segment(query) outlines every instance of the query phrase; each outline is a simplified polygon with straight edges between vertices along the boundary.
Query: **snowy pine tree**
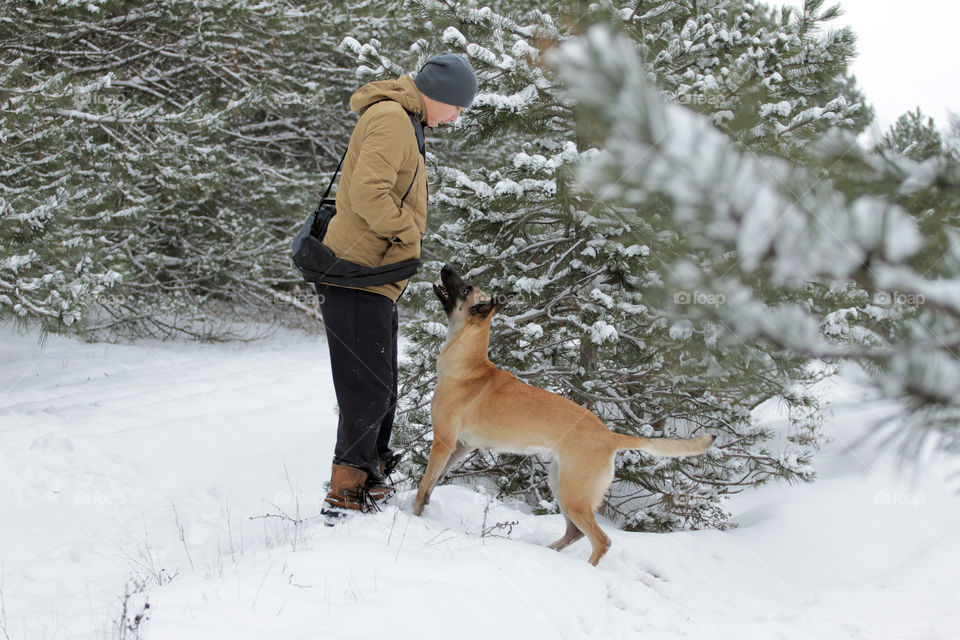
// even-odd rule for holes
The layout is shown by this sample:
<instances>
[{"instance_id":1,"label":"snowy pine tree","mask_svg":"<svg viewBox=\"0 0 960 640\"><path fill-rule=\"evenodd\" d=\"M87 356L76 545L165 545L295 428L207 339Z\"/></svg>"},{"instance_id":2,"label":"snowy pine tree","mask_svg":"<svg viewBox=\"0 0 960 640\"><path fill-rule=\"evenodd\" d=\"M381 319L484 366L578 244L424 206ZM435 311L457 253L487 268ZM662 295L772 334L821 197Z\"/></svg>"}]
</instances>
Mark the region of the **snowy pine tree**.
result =
<instances>
[{"instance_id":1,"label":"snowy pine tree","mask_svg":"<svg viewBox=\"0 0 960 640\"><path fill-rule=\"evenodd\" d=\"M670 267L667 288L699 288L725 295L726 304L663 307L663 313L679 322L715 323L718 344L750 342L767 345L767 352L865 363L886 396L902 400L908 412L876 432L878 439L895 440L914 454L929 440L946 449L960 445L957 427L960 370L955 343L960 330L960 247L956 215L960 208L960 159L950 151L916 161L889 148L863 149L851 132L835 128L811 145L805 166L746 151L714 128L708 119L663 101L630 40L597 28L585 39L566 48L554 61L570 84L578 107L593 118L608 144L580 173L591 189L630 212L628 219L644 222L638 209L652 192L672 202L663 215L685 243L735 258L732 267L718 271L715 263L697 263L679 255ZM830 309L809 294L815 289L845 292L854 306ZM767 291L780 291L776 299L764 298ZM631 109L610 108L630 103Z\"/></svg>"},{"instance_id":2,"label":"snowy pine tree","mask_svg":"<svg viewBox=\"0 0 960 640\"><path fill-rule=\"evenodd\" d=\"M772 479L811 480L810 456L818 438L821 409L807 386L821 377L802 355L774 349L762 341L728 341L716 320L672 315L677 305L722 305L726 300L718 290L673 287L671 272L680 257L722 270L733 263L734 255L715 255L682 241L669 213L673 203L649 190L625 208L601 189L586 191L577 182L578 168L607 144L606 134L572 101L551 69L544 67L542 52L595 24L611 22L630 38L634 54L648 60L647 73L664 97L697 109L739 143L792 157L831 127L859 131L866 120L858 91L845 73L854 39L848 30L824 34L817 28L834 14L812 1L802 14L775 13L754 2L547 3L534 12L505 15L467 3L414 0L414 4L441 39L433 46L467 54L480 75L481 92L455 132L468 144L482 146L488 162L478 165L453 156L436 158L440 188L432 191L434 232L426 239L491 293L516 290L520 294L495 321L490 359L531 383L560 393L592 409L614 430L642 435L688 436L707 431L720 435L718 448L697 460L663 461L628 452L617 459L617 485L604 507L630 527L651 529L724 525L723 495ZM411 360L402 377L408 404L400 436L422 466L429 448L429 405L436 355L446 333L425 281L410 288L435 316L410 328ZM536 506L552 509L543 459L476 453L453 475L490 478L503 496L521 497ZM791 416L790 442L771 443L774 433L752 419L750 409L773 397L782 401ZM817 297L817 304L839 306L851 292L821 287L800 293L769 287L767 296ZM436 275L440 262L426 265L427 274ZM619 169L627 177L635 170L626 164ZM497 5L512 11L517 3L504 2Z\"/></svg>"},{"instance_id":3,"label":"snowy pine tree","mask_svg":"<svg viewBox=\"0 0 960 640\"><path fill-rule=\"evenodd\" d=\"M374 38L390 27L367 1L341 3L129 2L6 2L0 26L0 114L0 173L4 188L0 198L0 315L40 321L46 329L74 328L96 335L223 335L230 318L279 316L293 306L311 313L308 302L279 294L296 290L300 281L289 260L289 237L318 199L326 175L334 169L353 125L345 103L355 85L350 59L337 49L343 34L354 29Z\"/></svg>"},{"instance_id":4,"label":"snowy pine tree","mask_svg":"<svg viewBox=\"0 0 960 640\"><path fill-rule=\"evenodd\" d=\"M942 137L931 117L924 118L920 108L900 116L883 138L881 146L892 150L915 161L920 161L947 153Z\"/></svg>"}]
</instances>

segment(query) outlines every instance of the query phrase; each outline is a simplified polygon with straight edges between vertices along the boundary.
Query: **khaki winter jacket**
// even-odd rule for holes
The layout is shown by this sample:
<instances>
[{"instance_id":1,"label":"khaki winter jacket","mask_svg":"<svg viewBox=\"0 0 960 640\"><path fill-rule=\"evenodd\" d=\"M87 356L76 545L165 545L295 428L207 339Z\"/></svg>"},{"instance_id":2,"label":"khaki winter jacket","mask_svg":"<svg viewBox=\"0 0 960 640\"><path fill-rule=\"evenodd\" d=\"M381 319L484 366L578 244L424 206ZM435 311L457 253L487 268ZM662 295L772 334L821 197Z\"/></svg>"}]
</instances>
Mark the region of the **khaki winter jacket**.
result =
<instances>
[{"instance_id":1,"label":"khaki winter jacket","mask_svg":"<svg viewBox=\"0 0 960 640\"><path fill-rule=\"evenodd\" d=\"M419 257L421 238L425 229L427 213L427 183L426 168L419 150L414 128L406 109L425 118L425 102L411 77L405 76L398 79L368 83L353 94L350 101L351 110L362 112L349 141L336 196L337 213L331 220L323 242L338 257L366 266L374 267ZM386 296L396 302L408 283L404 281L362 289Z\"/></svg>"}]
</instances>

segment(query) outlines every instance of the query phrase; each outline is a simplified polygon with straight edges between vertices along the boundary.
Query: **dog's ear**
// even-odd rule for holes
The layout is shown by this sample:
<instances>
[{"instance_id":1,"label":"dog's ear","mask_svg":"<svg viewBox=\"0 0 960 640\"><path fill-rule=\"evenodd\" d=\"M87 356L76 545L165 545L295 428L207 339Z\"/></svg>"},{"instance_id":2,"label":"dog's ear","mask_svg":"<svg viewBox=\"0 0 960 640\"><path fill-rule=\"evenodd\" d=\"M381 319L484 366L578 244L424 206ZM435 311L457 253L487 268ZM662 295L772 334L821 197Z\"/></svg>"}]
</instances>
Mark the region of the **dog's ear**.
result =
<instances>
[{"instance_id":1,"label":"dog's ear","mask_svg":"<svg viewBox=\"0 0 960 640\"><path fill-rule=\"evenodd\" d=\"M469 308L469 313L482 319L487 318L495 308L495 303L493 300L491 300L473 305Z\"/></svg>"},{"instance_id":2,"label":"dog's ear","mask_svg":"<svg viewBox=\"0 0 960 640\"><path fill-rule=\"evenodd\" d=\"M471 315L475 315L483 319L487 318L492 312L497 311L505 306L510 299L517 295L515 291L504 294L498 294L488 301L476 304L470 307L469 311Z\"/></svg>"}]
</instances>

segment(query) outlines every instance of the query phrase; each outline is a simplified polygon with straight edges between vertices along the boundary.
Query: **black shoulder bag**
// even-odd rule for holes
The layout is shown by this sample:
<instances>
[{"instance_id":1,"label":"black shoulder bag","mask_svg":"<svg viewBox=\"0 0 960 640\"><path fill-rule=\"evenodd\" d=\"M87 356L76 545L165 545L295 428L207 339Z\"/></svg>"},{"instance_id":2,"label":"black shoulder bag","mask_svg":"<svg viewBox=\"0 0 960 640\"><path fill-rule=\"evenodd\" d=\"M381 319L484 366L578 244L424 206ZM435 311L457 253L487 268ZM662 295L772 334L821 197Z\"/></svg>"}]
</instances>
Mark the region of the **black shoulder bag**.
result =
<instances>
[{"instance_id":1,"label":"black shoulder bag","mask_svg":"<svg viewBox=\"0 0 960 640\"><path fill-rule=\"evenodd\" d=\"M336 200L328 197L346 156L346 149L318 206L308 217L292 241L292 260L306 282L316 284L325 284L359 288L386 284L407 279L416 274L421 264L420 260L415 258L376 267L368 267L338 257L322 242L330 221L336 213ZM408 112L416 134L420 153L424 154L424 136L421 122L415 114ZM414 176L401 201L401 206L417 178L416 170Z\"/></svg>"}]
</instances>

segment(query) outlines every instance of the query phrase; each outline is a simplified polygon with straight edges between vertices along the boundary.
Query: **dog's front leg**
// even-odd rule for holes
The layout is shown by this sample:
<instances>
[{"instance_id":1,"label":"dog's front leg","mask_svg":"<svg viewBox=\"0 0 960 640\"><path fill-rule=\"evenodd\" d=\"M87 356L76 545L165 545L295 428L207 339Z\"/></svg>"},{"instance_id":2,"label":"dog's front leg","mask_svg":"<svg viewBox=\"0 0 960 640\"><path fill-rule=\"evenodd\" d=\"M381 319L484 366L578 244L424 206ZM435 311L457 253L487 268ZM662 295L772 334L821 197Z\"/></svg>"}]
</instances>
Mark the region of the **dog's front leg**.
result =
<instances>
[{"instance_id":1,"label":"dog's front leg","mask_svg":"<svg viewBox=\"0 0 960 640\"><path fill-rule=\"evenodd\" d=\"M414 506L414 515L421 515L425 504L429 501L429 497L434 486L439 480L442 475L448 468L448 462L455 452L461 453L456 445L456 441L450 442L444 439L437 439L436 434L431 450L426 470L419 486Z\"/></svg>"}]
</instances>

